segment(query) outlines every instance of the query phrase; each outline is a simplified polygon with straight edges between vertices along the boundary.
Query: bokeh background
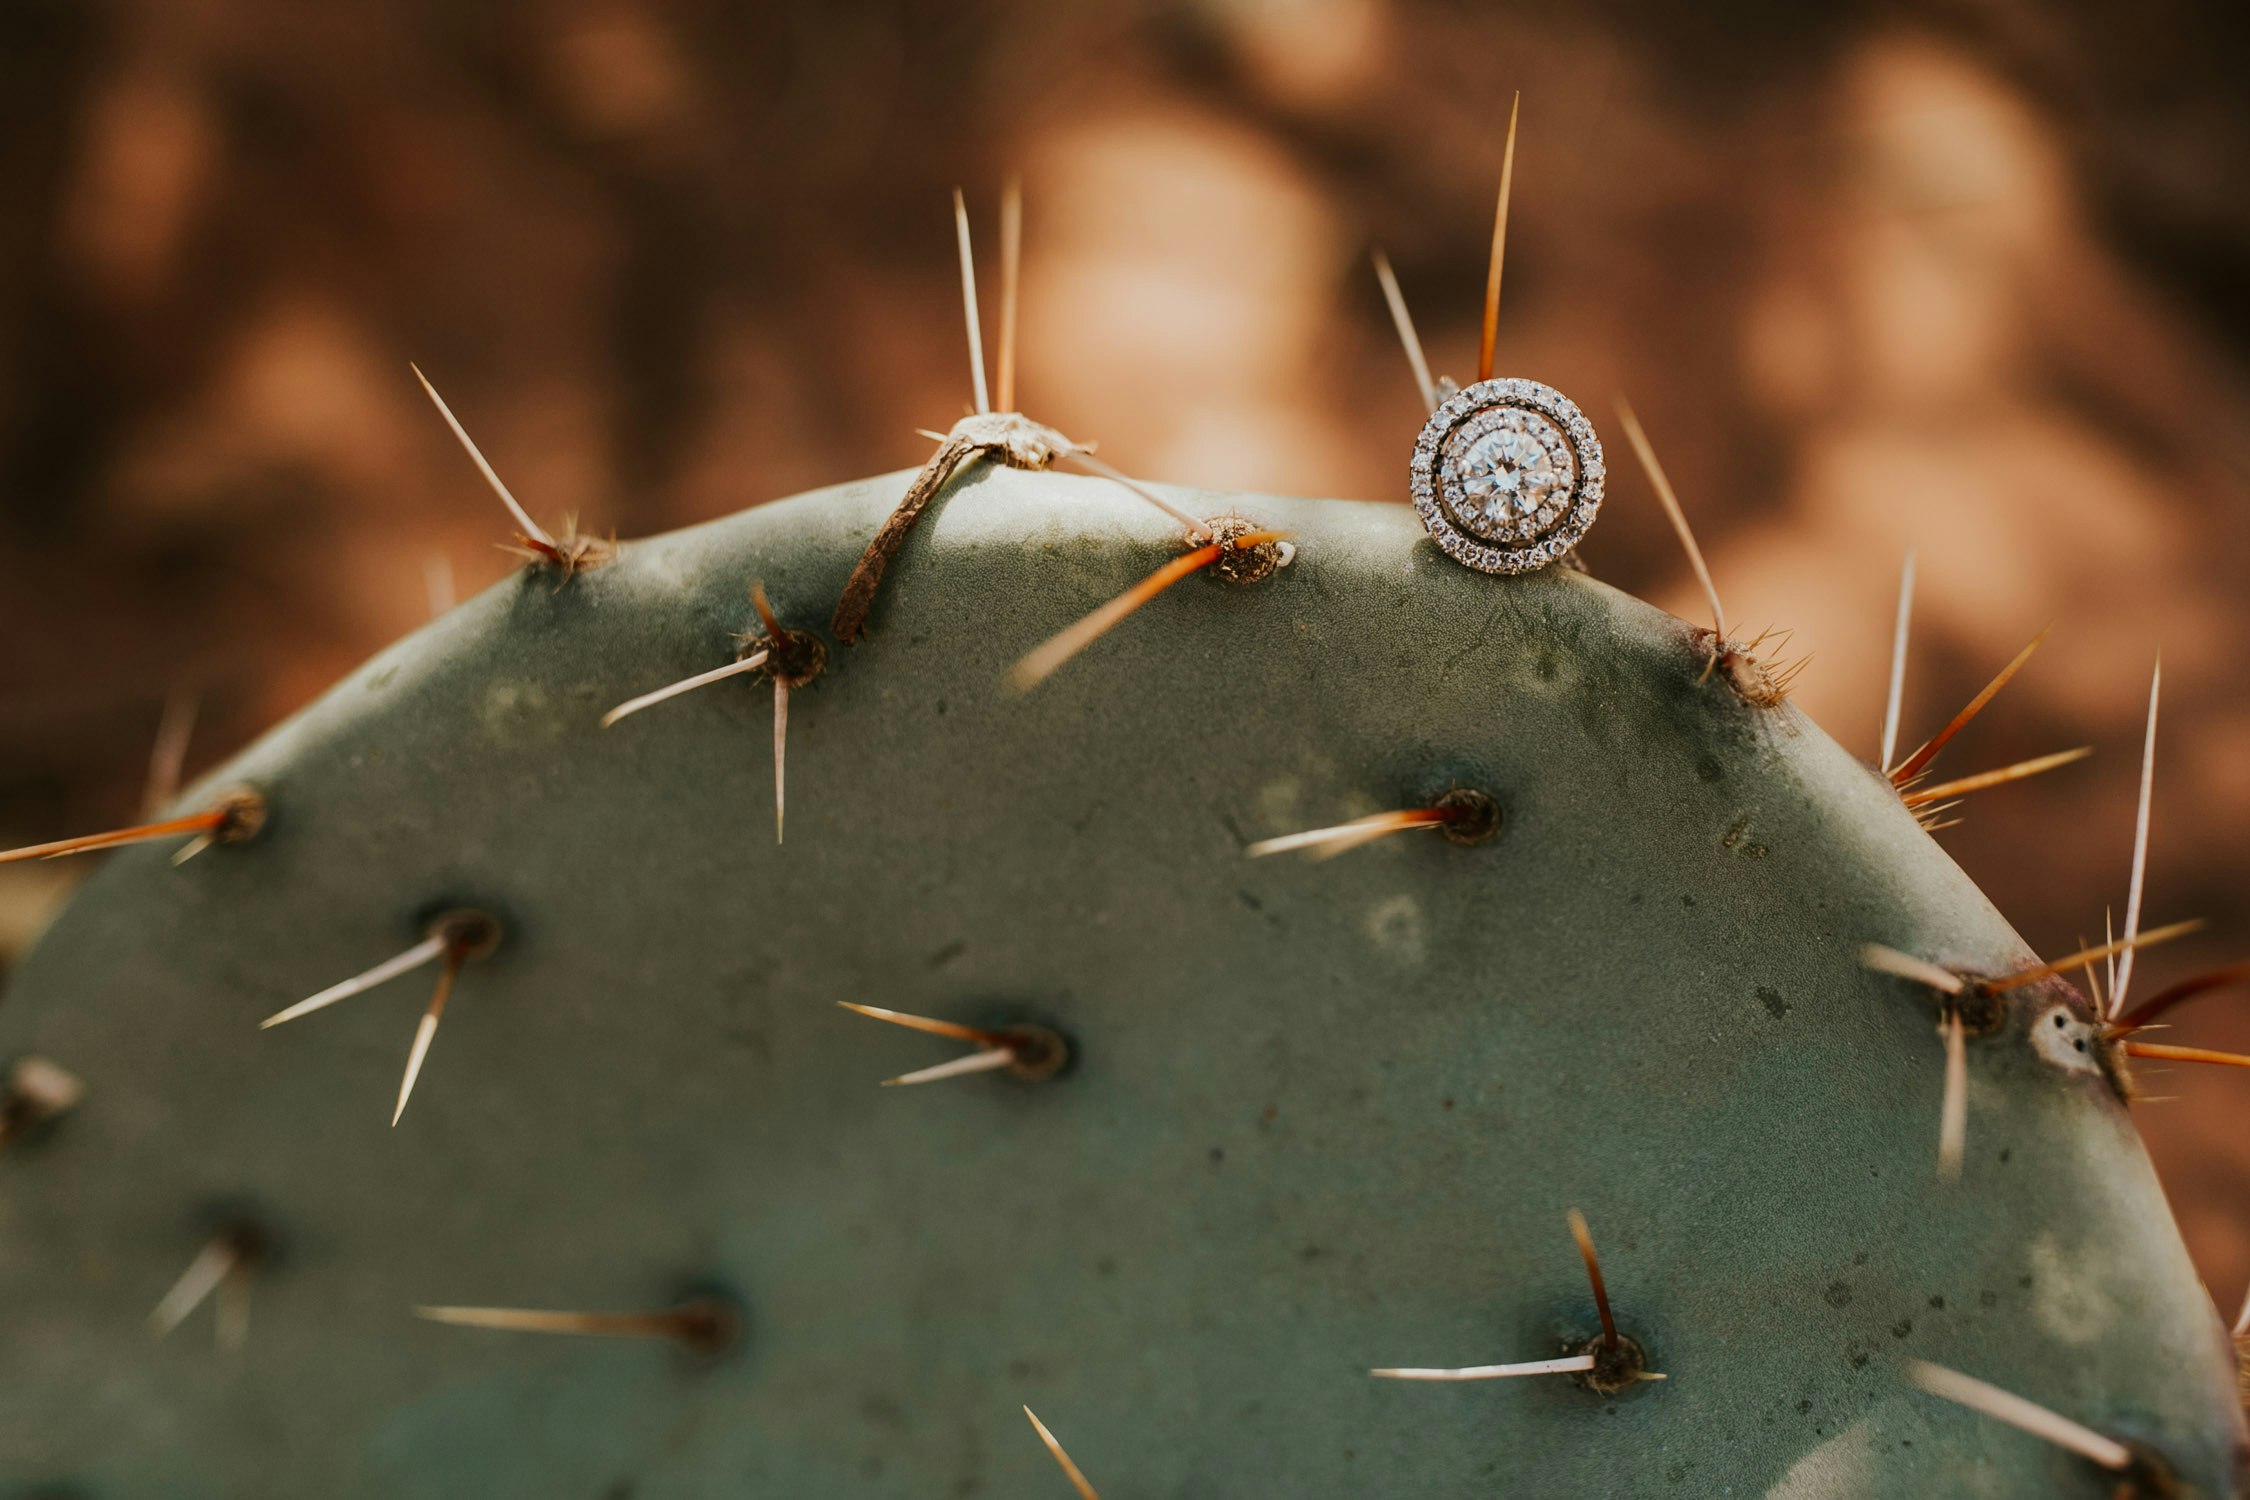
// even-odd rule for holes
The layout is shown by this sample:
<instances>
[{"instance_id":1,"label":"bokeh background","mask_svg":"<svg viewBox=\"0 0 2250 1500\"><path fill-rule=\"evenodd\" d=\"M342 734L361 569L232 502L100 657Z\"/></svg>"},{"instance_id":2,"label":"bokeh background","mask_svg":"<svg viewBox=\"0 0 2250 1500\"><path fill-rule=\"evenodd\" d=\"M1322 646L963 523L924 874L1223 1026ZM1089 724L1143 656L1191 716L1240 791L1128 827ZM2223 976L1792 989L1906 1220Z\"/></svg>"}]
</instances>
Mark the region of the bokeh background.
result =
<instances>
[{"instance_id":1,"label":"bokeh background","mask_svg":"<svg viewBox=\"0 0 2250 1500\"><path fill-rule=\"evenodd\" d=\"M2066 951L2123 903L2147 675L2160 647L2167 679L2149 885L2152 921L2200 914L2210 928L2144 962L2140 989L2249 955L2250 559L2250 192L2250 9L2228 0L1472 4L1434 0L1184 0L1164 5L1016 0L321 0L7 0L0 39L0 845L97 829L134 815L164 705L197 705L189 770L211 766L432 610L503 575L504 519L407 375L418 359L535 514L629 537L920 460L969 399L947 195L965 185L989 247L998 184L1020 171L1028 194L1021 395L1028 410L1148 478L1397 501L1421 411L1367 263L1387 247L1441 370L1469 372L1509 95L1524 92L1500 366L1568 390L1614 435L1613 397L1632 398L1695 518L1733 618L1794 629L1799 702L1846 745L1873 756L1899 558L1916 548L1922 574L1904 736L1922 738L2042 625L2057 622L2043 654L1945 759L1955 773L2085 743L2092 761L1973 801L1943 842L2043 952ZM2230 1310L2250 1270L2250 1072L2172 1068L2136 1107L2206 1279ZM1698 619L1703 606L1645 482L1620 461L1612 501L1585 551L1596 574ZM0 967L23 950L83 863L0 868ZM2250 994L2209 1001L2175 1038L2250 1051Z\"/></svg>"}]
</instances>

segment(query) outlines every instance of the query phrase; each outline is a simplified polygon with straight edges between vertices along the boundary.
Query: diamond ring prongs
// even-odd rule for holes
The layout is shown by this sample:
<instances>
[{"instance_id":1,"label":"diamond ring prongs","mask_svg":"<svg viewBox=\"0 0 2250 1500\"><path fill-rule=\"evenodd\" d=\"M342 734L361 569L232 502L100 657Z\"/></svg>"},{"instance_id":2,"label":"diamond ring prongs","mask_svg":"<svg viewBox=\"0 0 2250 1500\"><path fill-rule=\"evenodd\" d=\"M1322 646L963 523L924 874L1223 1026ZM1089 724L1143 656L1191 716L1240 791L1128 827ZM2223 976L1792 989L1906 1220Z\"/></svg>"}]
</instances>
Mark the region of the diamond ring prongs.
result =
<instances>
[{"instance_id":1,"label":"diamond ring prongs","mask_svg":"<svg viewBox=\"0 0 2250 1500\"><path fill-rule=\"evenodd\" d=\"M1416 441L1410 467L1411 493L1423 523L1441 549L1464 565L1490 574L1533 572L1567 556L1594 523L1603 497L1606 472L1599 437L1576 405L1554 388L1524 378L1482 380L1440 402Z\"/></svg>"}]
</instances>

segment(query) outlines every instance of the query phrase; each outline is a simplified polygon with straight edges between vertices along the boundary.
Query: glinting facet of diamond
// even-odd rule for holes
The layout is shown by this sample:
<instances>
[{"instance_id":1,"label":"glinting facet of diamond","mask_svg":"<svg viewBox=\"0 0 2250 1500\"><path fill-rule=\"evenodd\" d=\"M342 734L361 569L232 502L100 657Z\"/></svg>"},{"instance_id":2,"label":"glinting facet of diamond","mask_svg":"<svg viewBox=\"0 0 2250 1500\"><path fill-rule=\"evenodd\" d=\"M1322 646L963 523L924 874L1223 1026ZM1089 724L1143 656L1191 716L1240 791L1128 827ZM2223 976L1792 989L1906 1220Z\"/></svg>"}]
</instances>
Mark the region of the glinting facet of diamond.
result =
<instances>
[{"instance_id":1,"label":"glinting facet of diamond","mask_svg":"<svg viewBox=\"0 0 2250 1500\"><path fill-rule=\"evenodd\" d=\"M1410 466L1410 484L1416 509L1439 546L1456 560L1481 571L1496 573L1532 572L1569 553L1597 515L1606 476L1598 437L1577 407L1554 389L1526 379L1487 381L1458 392L1438 407L1418 438Z\"/></svg>"}]
</instances>

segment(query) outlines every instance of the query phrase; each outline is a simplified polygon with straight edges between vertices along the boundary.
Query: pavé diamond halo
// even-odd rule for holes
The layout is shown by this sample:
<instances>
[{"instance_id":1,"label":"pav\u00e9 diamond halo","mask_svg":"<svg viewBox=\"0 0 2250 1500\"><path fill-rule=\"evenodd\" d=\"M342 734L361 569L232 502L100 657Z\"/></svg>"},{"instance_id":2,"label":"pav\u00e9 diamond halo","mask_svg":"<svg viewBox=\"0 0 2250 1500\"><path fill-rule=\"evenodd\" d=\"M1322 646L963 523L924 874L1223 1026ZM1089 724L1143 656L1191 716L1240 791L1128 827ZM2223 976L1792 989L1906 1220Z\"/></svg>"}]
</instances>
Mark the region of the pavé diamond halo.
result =
<instances>
[{"instance_id":1,"label":"pav\u00e9 diamond halo","mask_svg":"<svg viewBox=\"0 0 2250 1500\"><path fill-rule=\"evenodd\" d=\"M1535 571L1567 555L1592 525L1603 499L1605 471L1599 437L1575 404L1557 390L1529 379L1487 379L1459 391L1438 405L1416 442L1410 468L1412 498L1430 535L1447 554L1470 568L1499 575Z\"/></svg>"}]
</instances>

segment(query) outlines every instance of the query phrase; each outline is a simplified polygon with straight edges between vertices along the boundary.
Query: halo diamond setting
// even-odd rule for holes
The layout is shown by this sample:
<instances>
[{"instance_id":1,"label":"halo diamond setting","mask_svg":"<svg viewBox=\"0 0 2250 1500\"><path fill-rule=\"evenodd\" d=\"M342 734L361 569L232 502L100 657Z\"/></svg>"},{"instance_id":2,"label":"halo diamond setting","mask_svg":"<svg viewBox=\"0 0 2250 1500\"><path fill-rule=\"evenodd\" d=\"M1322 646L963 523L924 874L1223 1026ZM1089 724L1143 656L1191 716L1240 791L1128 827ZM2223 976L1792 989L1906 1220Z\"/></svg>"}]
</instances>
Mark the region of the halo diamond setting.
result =
<instances>
[{"instance_id":1,"label":"halo diamond setting","mask_svg":"<svg viewBox=\"0 0 2250 1500\"><path fill-rule=\"evenodd\" d=\"M1484 381L1459 391L1438 406L1417 439L1409 472L1414 503L1434 541L1454 559L1481 572L1510 574L1535 571L1567 555L1593 523L1603 498L1605 473L1599 437L1575 404L1551 387L1529 380L1508 378Z\"/></svg>"}]
</instances>

